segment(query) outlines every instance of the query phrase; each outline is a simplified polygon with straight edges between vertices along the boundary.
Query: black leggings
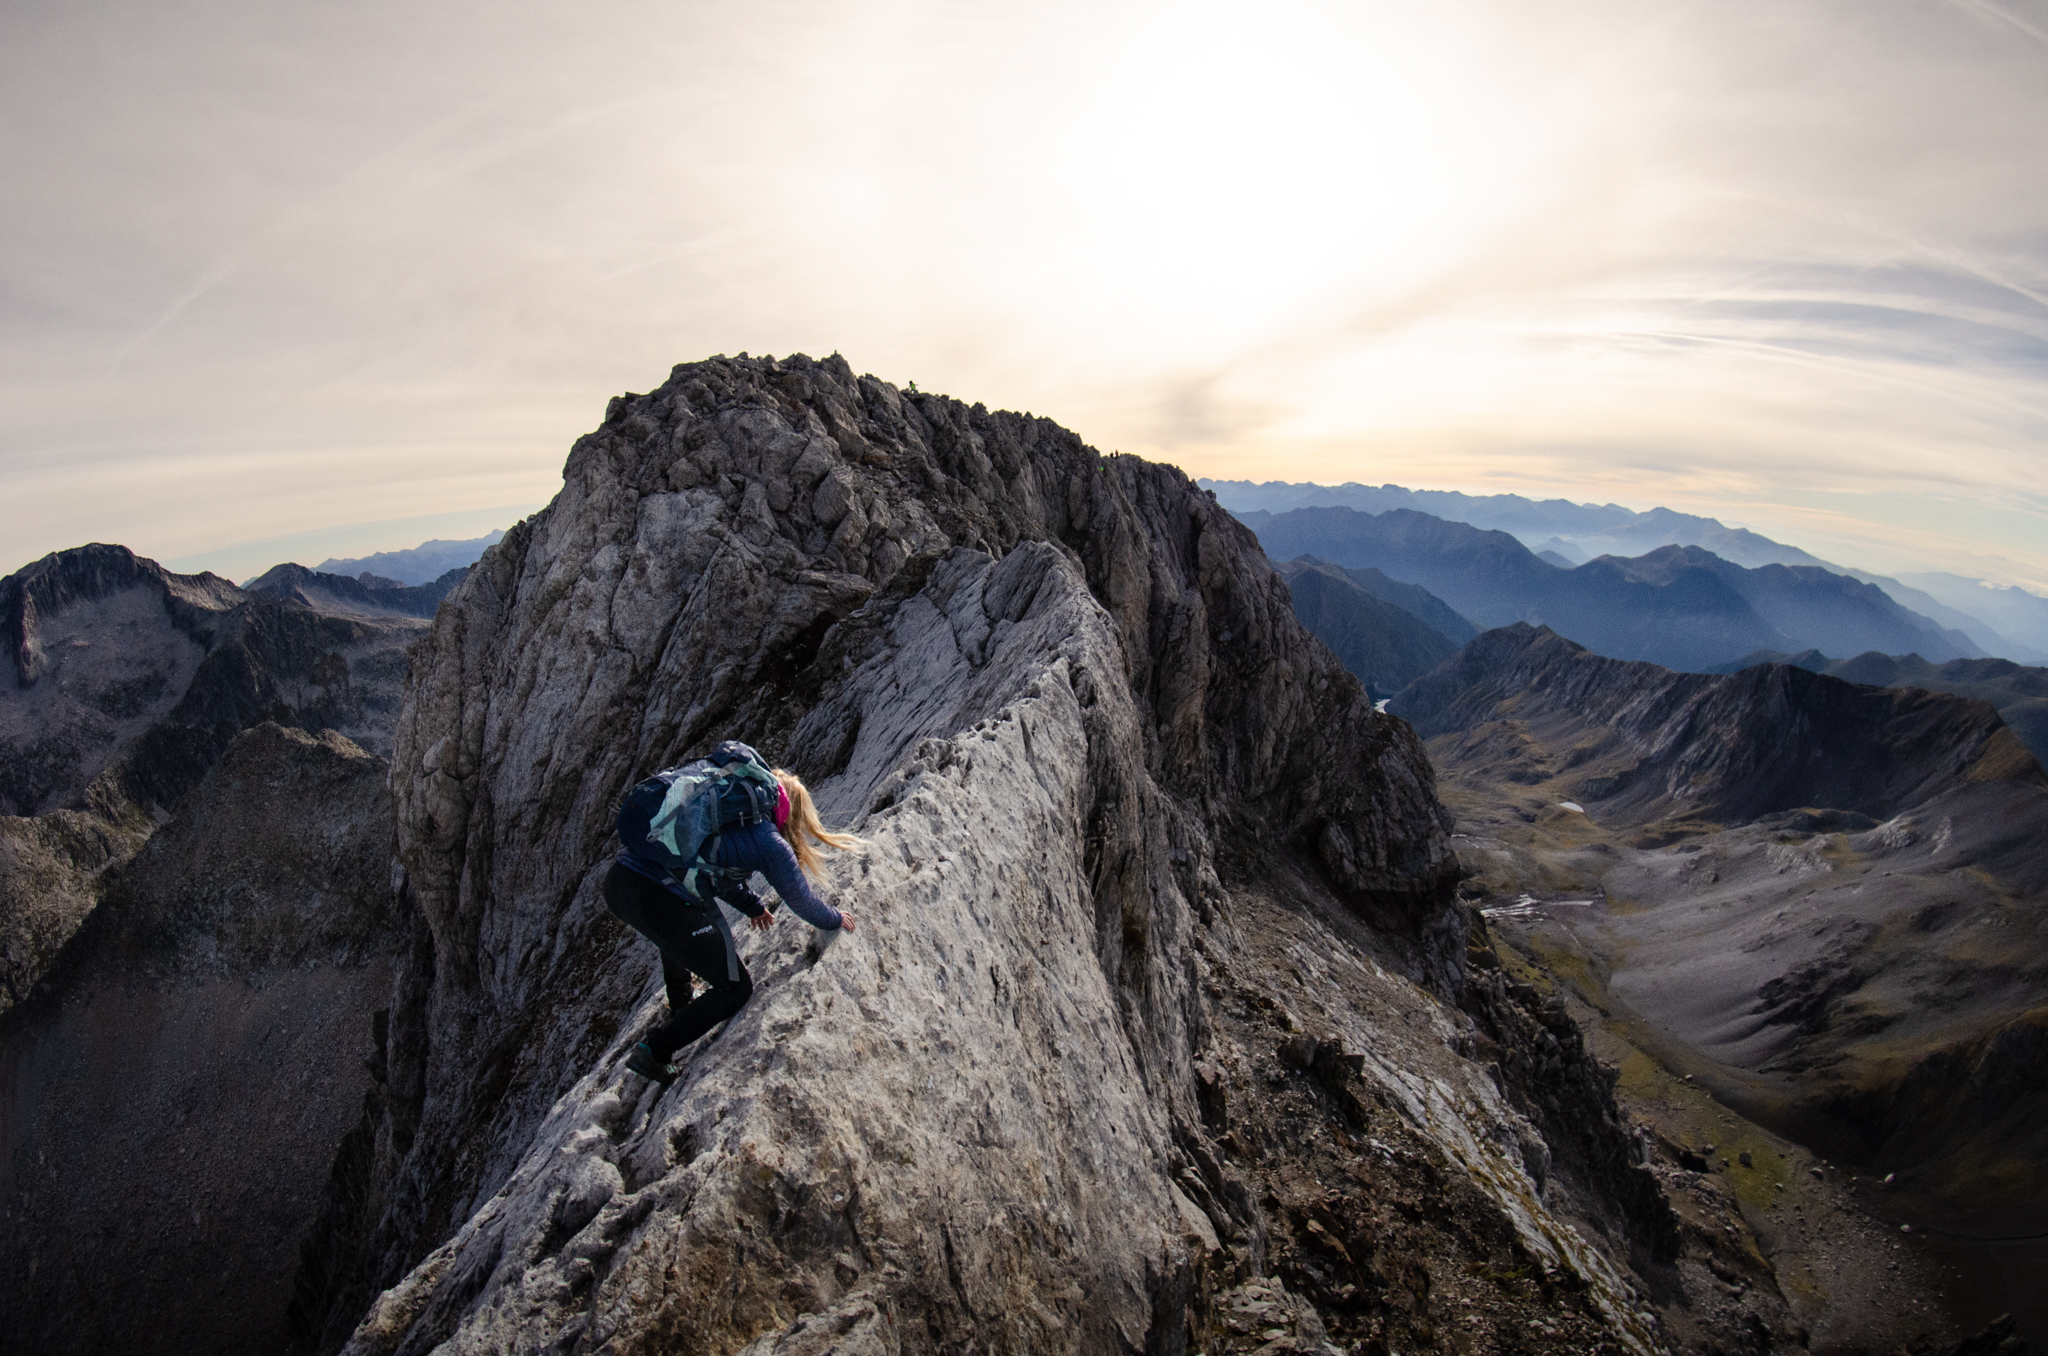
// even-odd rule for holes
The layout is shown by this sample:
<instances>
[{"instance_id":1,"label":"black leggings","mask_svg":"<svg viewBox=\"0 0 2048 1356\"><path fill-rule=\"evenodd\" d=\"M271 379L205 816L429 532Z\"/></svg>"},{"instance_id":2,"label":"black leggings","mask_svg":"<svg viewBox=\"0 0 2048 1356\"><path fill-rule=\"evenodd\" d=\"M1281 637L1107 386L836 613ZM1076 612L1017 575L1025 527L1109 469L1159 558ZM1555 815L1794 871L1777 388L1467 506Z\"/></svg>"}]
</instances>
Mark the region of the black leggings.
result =
<instances>
[{"instance_id":1,"label":"black leggings","mask_svg":"<svg viewBox=\"0 0 2048 1356\"><path fill-rule=\"evenodd\" d=\"M615 862L604 881L603 895L609 910L659 947L670 1008L670 1019L654 1028L642 1039L663 1060L739 1010L753 993L751 981L735 953L730 962L739 977L731 978L726 940L712 917L717 904L694 908L659 883ZM712 987L692 1001L690 974L704 978Z\"/></svg>"}]
</instances>

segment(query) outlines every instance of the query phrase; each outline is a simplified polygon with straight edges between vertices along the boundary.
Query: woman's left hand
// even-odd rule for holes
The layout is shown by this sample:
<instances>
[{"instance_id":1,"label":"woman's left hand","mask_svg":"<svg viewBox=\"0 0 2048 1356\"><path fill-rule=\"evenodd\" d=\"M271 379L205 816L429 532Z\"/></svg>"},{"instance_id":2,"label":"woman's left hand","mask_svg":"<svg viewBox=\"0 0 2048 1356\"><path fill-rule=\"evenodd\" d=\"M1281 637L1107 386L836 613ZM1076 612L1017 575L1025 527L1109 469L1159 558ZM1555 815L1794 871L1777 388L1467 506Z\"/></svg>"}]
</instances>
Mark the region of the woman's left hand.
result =
<instances>
[{"instance_id":1,"label":"woman's left hand","mask_svg":"<svg viewBox=\"0 0 2048 1356\"><path fill-rule=\"evenodd\" d=\"M756 930L765 932L774 926L773 914L765 910L749 919L749 926Z\"/></svg>"}]
</instances>

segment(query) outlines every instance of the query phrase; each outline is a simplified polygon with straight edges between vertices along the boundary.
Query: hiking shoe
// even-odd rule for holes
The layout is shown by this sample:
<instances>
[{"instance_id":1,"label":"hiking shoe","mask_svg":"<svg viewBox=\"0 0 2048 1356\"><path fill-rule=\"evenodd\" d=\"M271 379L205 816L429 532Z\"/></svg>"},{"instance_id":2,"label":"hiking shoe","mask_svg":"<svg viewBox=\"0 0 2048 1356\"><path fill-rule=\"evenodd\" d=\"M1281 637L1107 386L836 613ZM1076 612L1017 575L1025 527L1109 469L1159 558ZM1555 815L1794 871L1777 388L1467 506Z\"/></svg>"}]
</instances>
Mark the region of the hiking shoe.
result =
<instances>
[{"instance_id":1,"label":"hiking shoe","mask_svg":"<svg viewBox=\"0 0 2048 1356\"><path fill-rule=\"evenodd\" d=\"M657 1056L649 1045L642 1041L635 1046L625 1062L628 1069L664 1086L670 1085L677 1076L678 1070L674 1065Z\"/></svg>"}]
</instances>

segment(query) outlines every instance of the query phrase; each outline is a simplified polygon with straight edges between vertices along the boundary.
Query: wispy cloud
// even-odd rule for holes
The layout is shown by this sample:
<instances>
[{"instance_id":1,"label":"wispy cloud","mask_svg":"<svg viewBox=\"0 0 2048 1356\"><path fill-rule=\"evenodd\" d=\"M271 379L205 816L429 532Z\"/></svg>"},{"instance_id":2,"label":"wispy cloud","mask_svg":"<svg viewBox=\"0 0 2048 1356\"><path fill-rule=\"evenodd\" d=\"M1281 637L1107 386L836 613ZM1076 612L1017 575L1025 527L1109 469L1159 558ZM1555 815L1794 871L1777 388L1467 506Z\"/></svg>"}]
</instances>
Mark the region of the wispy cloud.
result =
<instances>
[{"instance_id":1,"label":"wispy cloud","mask_svg":"<svg viewBox=\"0 0 2048 1356\"><path fill-rule=\"evenodd\" d=\"M2035 23L1990 0L1945 0L1951 7L1984 21L1998 30L2016 32L2048 47L2048 31Z\"/></svg>"},{"instance_id":2,"label":"wispy cloud","mask_svg":"<svg viewBox=\"0 0 2048 1356\"><path fill-rule=\"evenodd\" d=\"M1563 0L1165 5L1162 0L981 9L932 0L732 6L628 0L601 18L525 3L289 9L229 0L199 15L115 0L116 7L0 14L0 174L19 189L0 223L0 457L14 561L93 536L182 557L210 543L544 498L606 397L710 352L838 351L881 375L1062 419L1099 445L1176 459L1199 473L1380 480L1657 503L1779 505L1792 527L1845 540L1842 516L1925 554L1971 546L1962 515L1904 534L1885 505L1927 495L1977 514L2004 557L2047 565L2048 518L2013 487L2048 482L2048 183L2035 168L2048 106L2039 11L2013 0L1874 7L1848 0L1733 7L1707 0Z\"/></svg>"}]
</instances>

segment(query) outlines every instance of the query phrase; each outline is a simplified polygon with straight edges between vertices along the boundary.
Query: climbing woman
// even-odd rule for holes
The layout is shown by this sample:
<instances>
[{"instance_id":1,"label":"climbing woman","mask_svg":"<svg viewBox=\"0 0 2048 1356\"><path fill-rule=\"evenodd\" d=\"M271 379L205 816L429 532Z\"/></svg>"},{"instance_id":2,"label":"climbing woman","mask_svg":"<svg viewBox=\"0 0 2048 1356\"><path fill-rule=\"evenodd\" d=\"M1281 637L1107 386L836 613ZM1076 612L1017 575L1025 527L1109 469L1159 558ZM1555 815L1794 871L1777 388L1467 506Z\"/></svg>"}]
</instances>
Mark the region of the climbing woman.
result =
<instances>
[{"instance_id":1,"label":"climbing woman","mask_svg":"<svg viewBox=\"0 0 2048 1356\"><path fill-rule=\"evenodd\" d=\"M823 931L855 930L855 918L818 898L804 876L821 877L821 846L843 849L859 846L859 838L826 830L805 786L794 773L769 767L750 746L727 740L706 759L657 774L632 788L618 816L621 851L602 884L605 903L615 915L658 946L661 956L670 1014L643 1037L625 1061L629 1070L666 1085L678 1075L672 1055L739 1010L753 991L718 901L723 900L748 916L750 926L764 932L773 926L772 914L746 883L757 871L802 920ZM704 994L691 998L692 973L710 983Z\"/></svg>"}]
</instances>

